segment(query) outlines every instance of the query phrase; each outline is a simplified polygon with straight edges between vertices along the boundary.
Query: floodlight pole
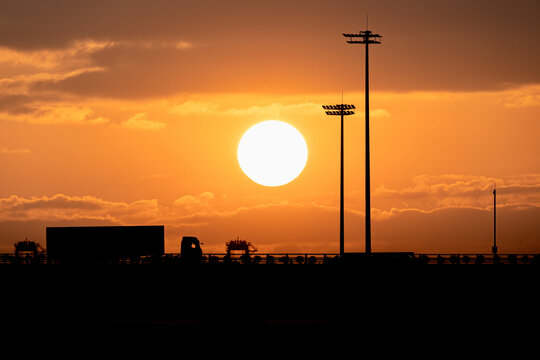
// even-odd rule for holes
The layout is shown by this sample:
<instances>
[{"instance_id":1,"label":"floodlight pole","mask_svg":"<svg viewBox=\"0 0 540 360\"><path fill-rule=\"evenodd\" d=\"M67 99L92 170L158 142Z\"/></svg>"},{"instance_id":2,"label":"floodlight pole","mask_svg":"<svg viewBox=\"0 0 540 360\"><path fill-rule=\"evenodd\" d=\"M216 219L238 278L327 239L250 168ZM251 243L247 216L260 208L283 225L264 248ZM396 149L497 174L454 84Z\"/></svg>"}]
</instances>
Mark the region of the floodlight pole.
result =
<instances>
[{"instance_id":1,"label":"floodlight pole","mask_svg":"<svg viewBox=\"0 0 540 360\"><path fill-rule=\"evenodd\" d=\"M369 44L380 44L382 36L378 34L374 34L370 30L361 31L357 34L344 34L342 35L351 39L346 43L353 44L365 44L365 107L365 154L366 158L365 163L365 199L365 253L369 255L371 254L371 216L370 193L370 155L369 132ZM358 40L353 40L353 38L361 38Z\"/></svg>"},{"instance_id":2,"label":"floodlight pole","mask_svg":"<svg viewBox=\"0 0 540 360\"><path fill-rule=\"evenodd\" d=\"M327 115L340 115L341 119L341 130L340 139L341 143L340 156L340 259L343 259L344 249L344 116L349 115L353 115L355 107L354 105L338 104L336 105L323 105Z\"/></svg>"}]
</instances>

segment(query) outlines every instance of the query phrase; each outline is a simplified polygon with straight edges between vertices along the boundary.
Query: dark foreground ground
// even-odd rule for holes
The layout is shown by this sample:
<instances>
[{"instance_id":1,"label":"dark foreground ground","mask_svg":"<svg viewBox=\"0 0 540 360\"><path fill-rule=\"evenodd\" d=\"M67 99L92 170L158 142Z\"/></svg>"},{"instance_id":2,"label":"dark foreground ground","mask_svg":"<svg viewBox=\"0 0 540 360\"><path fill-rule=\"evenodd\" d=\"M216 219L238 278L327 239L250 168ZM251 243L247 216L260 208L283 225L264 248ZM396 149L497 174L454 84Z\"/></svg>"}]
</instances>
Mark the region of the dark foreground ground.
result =
<instances>
[{"instance_id":1,"label":"dark foreground ground","mask_svg":"<svg viewBox=\"0 0 540 360\"><path fill-rule=\"evenodd\" d=\"M2 328L8 335L2 338L6 346L14 342L29 346L39 344L45 349L60 350L66 344L80 344L86 352L113 344L125 350L171 347L177 350L196 345L202 351L212 351L220 342L227 349L241 349L253 344L260 352L285 344L298 345L312 350L322 346L340 348L340 343L360 348L364 346L376 347L381 351L391 351L404 346L410 351L431 344L456 347L460 344L472 344L489 349L515 338L522 346L536 344L540 305L538 271L536 267L518 266L439 267L435 266L283 266L207 265L194 267L153 265L106 265L81 267L57 265L7 265L0 267Z\"/></svg>"}]
</instances>

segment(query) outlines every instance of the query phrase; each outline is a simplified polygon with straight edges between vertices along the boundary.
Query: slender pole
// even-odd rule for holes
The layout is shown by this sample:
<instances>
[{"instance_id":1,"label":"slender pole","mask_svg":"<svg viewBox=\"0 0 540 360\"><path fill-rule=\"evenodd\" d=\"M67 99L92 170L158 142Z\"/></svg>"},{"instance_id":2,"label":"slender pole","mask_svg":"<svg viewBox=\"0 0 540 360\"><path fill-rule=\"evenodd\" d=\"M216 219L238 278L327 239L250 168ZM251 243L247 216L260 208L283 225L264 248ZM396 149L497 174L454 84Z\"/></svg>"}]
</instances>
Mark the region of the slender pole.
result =
<instances>
[{"instance_id":1,"label":"slender pole","mask_svg":"<svg viewBox=\"0 0 540 360\"><path fill-rule=\"evenodd\" d=\"M365 135L366 139L365 143L366 147L365 153L366 159L365 163L366 169L365 174L366 178L365 183L365 193L366 199L365 203L366 207L365 212L365 233L365 253L370 256L371 252L371 215L370 192L370 150L369 137L370 133L369 128L369 44L381 44L381 35L373 33L366 28L366 31L361 31L357 34L344 33L343 36L351 39L346 43L353 44L366 44L365 61Z\"/></svg>"},{"instance_id":2,"label":"slender pole","mask_svg":"<svg viewBox=\"0 0 540 360\"><path fill-rule=\"evenodd\" d=\"M497 254L496 237L496 189L493 190L494 200L494 244L492 250L492 251L494 255Z\"/></svg>"},{"instance_id":3,"label":"slender pole","mask_svg":"<svg viewBox=\"0 0 540 360\"><path fill-rule=\"evenodd\" d=\"M366 41L365 64L365 139L366 137L365 143L366 147L365 152L366 156L365 165L365 198L366 196L365 205L365 254L371 254L371 217L370 194L370 155L369 132L369 63L368 56L369 41Z\"/></svg>"},{"instance_id":4,"label":"slender pole","mask_svg":"<svg viewBox=\"0 0 540 360\"><path fill-rule=\"evenodd\" d=\"M341 113L341 154L340 159L341 163L340 168L340 259L343 259L344 251L344 114L342 108Z\"/></svg>"},{"instance_id":5,"label":"slender pole","mask_svg":"<svg viewBox=\"0 0 540 360\"><path fill-rule=\"evenodd\" d=\"M343 259L344 253L344 117L349 115L353 115L354 113L355 106L351 104L343 104L343 99L341 104L331 105L322 105L323 109L327 110L326 115L339 116L341 117L340 132L340 238L339 244L340 258Z\"/></svg>"}]
</instances>

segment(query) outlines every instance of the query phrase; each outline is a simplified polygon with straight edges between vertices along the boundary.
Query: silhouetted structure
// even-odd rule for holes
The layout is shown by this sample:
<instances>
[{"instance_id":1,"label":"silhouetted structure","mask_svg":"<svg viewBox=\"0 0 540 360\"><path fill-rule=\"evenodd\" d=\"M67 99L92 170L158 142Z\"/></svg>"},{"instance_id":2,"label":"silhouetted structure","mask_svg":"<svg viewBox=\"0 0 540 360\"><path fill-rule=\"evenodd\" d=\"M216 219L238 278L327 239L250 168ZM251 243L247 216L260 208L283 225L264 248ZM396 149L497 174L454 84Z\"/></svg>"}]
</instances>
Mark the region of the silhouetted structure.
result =
<instances>
[{"instance_id":1,"label":"silhouetted structure","mask_svg":"<svg viewBox=\"0 0 540 360\"><path fill-rule=\"evenodd\" d=\"M229 256L231 255L231 251L243 251L245 256L249 256L251 252L252 253L256 252L259 250L250 242L248 242L244 240L242 240L237 237L235 240L232 240L226 243L226 247L227 255Z\"/></svg>"},{"instance_id":2,"label":"silhouetted structure","mask_svg":"<svg viewBox=\"0 0 540 360\"><path fill-rule=\"evenodd\" d=\"M415 258L414 252L378 252L374 253L344 253L340 263L350 265L385 265L416 264L420 264L424 262L422 258ZM438 260L440 260L439 256Z\"/></svg>"},{"instance_id":3,"label":"silhouetted structure","mask_svg":"<svg viewBox=\"0 0 540 360\"><path fill-rule=\"evenodd\" d=\"M21 241L14 244L15 250L15 256L17 257L30 255L31 256L36 256L41 253L43 253L43 249L41 248L40 244L33 241L29 241L27 238L23 241Z\"/></svg>"},{"instance_id":4,"label":"silhouetted structure","mask_svg":"<svg viewBox=\"0 0 540 360\"><path fill-rule=\"evenodd\" d=\"M200 242L197 237L189 236L183 236L181 243L181 257L182 263L189 264L198 264L202 263L202 251Z\"/></svg>"},{"instance_id":5,"label":"silhouetted structure","mask_svg":"<svg viewBox=\"0 0 540 360\"><path fill-rule=\"evenodd\" d=\"M492 249L492 253L495 255L497 254L496 237L496 189L493 190L494 206L494 232L493 237L494 235L494 241Z\"/></svg>"},{"instance_id":6,"label":"silhouetted structure","mask_svg":"<svg viewBox=\"0 0 540 360\"><path fill-rule=\"evenodd\" d=\"M147 256L160 256L164 254L164 226L107 226L103 227L46 227L46 233L48 262L99 262L124 258Z\"/></svg>"},{"instance_id":7,"label":"silhouetted structure","mask_svg":"<svg viewBox=\"0 0 540 360\"><path fill-rule=\"evenodd\" d=\"M164 253L164 226L113 226L111 227L48 227L46 231L48 250L43 250L38 243L27 240L15 243L15 253L0 253L0 264L86 263L159 264L178 264L182 263L201 264L260 264L256 266L281 264L295 267L316 264L324 264L334 266L334 264L356 265L431 264L521 264L540 265L540 254L416 254L412 252L402 252L346 253L340 254L330 253L275 253L259 254L252 259L251 255L259 250L251 243L237 238L226 243L227 253L210 253L203 255L198 237L186 236L182 238L180 254ZM241 255L231 253L234 251L242 251Z\"/></svg>"},{"instance_id":8,"label":"silhouetted structure","mask_svg":"<svg viewBox=\"0 0 540 360\"><path fill-rule=\"evenodd\" d=\"M344 252L344 116L349 115L353 115L355 107L354 105L339 104L335 105L322 105L323 109L327 110L326 113L328 115L340 115L341 119L341 136L340 140L341 144L340 153L340 256L343 256Z\"/></svg>"},{"instance_id":9,"label":"silhouetted structure","mask_svg":"<svg viewBox=\"0 0 540 360\"><path fill-rule=\"evenodd\" d=\"M380 44L382 36L378 34L374 34L370 31L366 29L365 31L361 31L357 34L343 34L344 37L347 37L351 39L346 43L353 44L365 44L365 105L365 135L366 139L365 144L366 148L365 152L366 158L365 162L366 174L365 187L366 205L365 216L366 222L365 229L366 233L365 240L365 252L370 255L371 251L371 217L370 194L370 156L369 133L369 58L368 54L369 44ZM361 40L353 40L353 38L358 38Z\"/></svg>"}]
</instances>

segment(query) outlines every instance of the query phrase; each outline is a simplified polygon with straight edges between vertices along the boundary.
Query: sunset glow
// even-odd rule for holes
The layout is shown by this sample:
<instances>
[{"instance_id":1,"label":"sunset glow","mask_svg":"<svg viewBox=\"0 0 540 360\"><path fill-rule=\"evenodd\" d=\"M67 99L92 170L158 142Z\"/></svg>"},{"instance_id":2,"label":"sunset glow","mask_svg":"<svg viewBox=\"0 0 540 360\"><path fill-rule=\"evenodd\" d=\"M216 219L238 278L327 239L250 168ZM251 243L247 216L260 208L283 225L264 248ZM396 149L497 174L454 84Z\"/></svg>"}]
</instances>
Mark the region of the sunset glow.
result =
<instances>
[{"instance_id":1,"label":"sunset glow","mask_svg":"<svg viewBox=\"0 0 540 360\"><path fill-rule=\"evenodd\" d=\"M372 251L413 251L419 253L490 253L493 236L493 187L497 188L497 243L500 253L540 253L540 34L538 1L395 1L280 1L58 1L2 1L0 11L0 252L13 252L13 243L27 238L45 245L46 226L165 225L165 252L179 252L181 236L198 236L205 252L224 252L225 242L238 237L248 239L262 252L339 252L340 156L340 116L326 116L321 104L355 104L355 113L344 120L344 183L345 251L364 251L365 185L364 46L350 46L341 34L362 31L369 13L369 29L384 36L381 44L369 48Z\"/></svg>"}]
</instances>

